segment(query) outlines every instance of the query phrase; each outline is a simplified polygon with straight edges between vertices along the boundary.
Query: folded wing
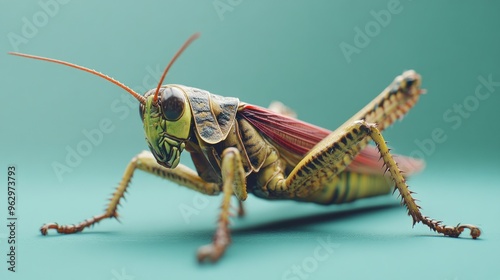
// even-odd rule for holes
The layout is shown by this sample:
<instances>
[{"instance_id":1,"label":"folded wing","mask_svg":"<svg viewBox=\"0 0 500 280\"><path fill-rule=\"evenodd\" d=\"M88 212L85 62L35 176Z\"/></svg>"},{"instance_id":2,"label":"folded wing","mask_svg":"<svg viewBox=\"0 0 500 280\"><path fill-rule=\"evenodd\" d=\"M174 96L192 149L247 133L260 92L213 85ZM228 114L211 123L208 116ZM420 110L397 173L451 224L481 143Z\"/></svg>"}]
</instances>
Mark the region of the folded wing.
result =
<instances>
[{"instance_id":1,"label":"folded wing","mask_svg":"<svg viewBox=\"0 0 500 280\"><path fill-rule=\"evenodd\" d=\"M321 140L331 133L331 131L293 118L278 114L267 109L258 106L247 104L243 104L239 109L238 114L247 120L273 142L289 152L300 157L304 155ZM350 171L367 174L382 174L386 171L383 165L383 161L379 160L380 155L376 147L369 144L357 155L353 161L346 169ZM406 175L410 175L423 169L424 165L423 161L417 159L399 155L393 155L396 161L401 169Z\"/></svg>"}]
</instances>

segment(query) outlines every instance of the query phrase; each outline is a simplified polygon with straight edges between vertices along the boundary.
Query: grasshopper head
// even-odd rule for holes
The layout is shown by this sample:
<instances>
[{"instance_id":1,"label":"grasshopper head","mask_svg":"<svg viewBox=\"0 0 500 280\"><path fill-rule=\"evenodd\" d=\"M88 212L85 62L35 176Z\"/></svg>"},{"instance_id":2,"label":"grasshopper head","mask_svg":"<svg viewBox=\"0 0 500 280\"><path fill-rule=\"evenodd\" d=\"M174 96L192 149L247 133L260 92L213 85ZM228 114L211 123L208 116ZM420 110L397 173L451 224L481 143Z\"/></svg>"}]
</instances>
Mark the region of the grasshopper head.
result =
<instances>
[{"instance_id":1,"label":"grasshopper head","mask_svg":"<svg viewBox=\"0 0 500 280\"><path fill-rule=\"evenodd\" d=\"M175 168L178 164L180 160L180 155L185 147L185 142L189 139L192 116L188 101L185 92L179 86L164 86L158 92L158 98L156 102L154 100L156 89L153 89L145 93L146 100L145 104L140 104L140 115L143 122L145 132L146 140L151 151L159 164L168 168Z\"/></svg>"},{"instance_id":2,"label":"grasshopper head","mask_svg":"<svg viewBox=\"0 0 500 280\"><path fill-rule=\"evenodd\" d=\"M156 89L146 92L144 96L140 95L130 88L122 83L110 77L95 70L75 64L60 60L38 56L12 52L10 54L59 64L80 70L102 78L120 87L126 91L139 101L140 105L140 113L143 121L147 143L158 163L168 168L174 168L178 165L181 154L189 137L192 117L190 107L185 94L180 86L168 86L160 87L169 69L175 61L191 42L198 38L200 34L196 33L189 38L177 52L165 69Z\"/></svg>"},{"instance_id":3,"label":"grasshopper head","mask_svg":"<svg viewBox=\"0 0 500 280\"><path fill-rule=\"evenodd\" d=\"M172 85L162 86L161 85L168 71L175 61L180 55L193 41L199 37L198 32L189 38L177 52L165 69L160 79L156 89L152 89L144 94L145 102L140 104L140 114L144 125L146 140L151 151L159 164L168 168L175 168L178 164L180 160L180 155L185 147L185 143L189 138L192 116L186 94L181 87Z\"/></svg>"}]
</instances>

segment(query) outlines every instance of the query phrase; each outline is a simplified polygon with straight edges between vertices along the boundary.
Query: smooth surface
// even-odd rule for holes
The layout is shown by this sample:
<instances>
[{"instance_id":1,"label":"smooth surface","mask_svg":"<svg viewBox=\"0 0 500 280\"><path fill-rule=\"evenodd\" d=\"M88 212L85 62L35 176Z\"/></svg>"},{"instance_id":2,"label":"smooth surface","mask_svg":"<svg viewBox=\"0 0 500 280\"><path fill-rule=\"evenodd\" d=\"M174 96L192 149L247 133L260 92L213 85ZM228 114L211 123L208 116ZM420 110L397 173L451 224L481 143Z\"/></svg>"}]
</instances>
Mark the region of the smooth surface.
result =
<instances>
[{"instance_id":1,"label":"smooth surface","mask_svg":"<svg viewBox=\"0 0 500 280\"><path fill-rule=\"evenodd\" d=\"M70 1L54 6L55 1L41 0L51 7L28 1L1 1L0 50L0 134L0 279L189 279L438 279L449 280L500 278L498 266L500 196L498 110L500 103L500 46L498 5L492 1L465 2L449 1L401 1L398 7L394 1L316 1L191 1L135 2ZM120 89L91 75L61 66L5 55L10 50L62 59L101 71L142 92L152 88L172 55L194 31L203 33L173 66L165 82L190 85L261 106L278 99L296 110L301 119L332 130L371 100L401 72L412 68L421 74L427 93L406 118L383 133L395 152L425 158L427 169L410 180L410 186L416 193L425 214L453 225L459 222L478 224L484 232L480 240L444 238L417 224L412 230L410 219L393 195L341 206L326 207L289 202L270 202L251 197L246 204L247 217L233 222L233 245L217 265L198 265L194 258L197 248L211 240L221 198L207 198L138 171L121 210L122 224L109 220L78 235L41 237L37 229L45 222L75 223L100 213L130 158L147 148L136 104ZM17 165L17 208L18 212L16 273L7 272L7 229L6 172L11 163ZM346 43L358 49L346 57L341 48ZM220 15L213 5L232 4ZM327 250L317 246L329 240L334 244ZM371 34L364 42L357 28ZM194 209L193 216L183 216L181 210ZM302 274L294 274L293 266L301 267ZM485 87L484 79L495 81ZM67 167L56 172L53 166ZM187 154L182 161L190 165Z\"/></svg>"}]
</instances>

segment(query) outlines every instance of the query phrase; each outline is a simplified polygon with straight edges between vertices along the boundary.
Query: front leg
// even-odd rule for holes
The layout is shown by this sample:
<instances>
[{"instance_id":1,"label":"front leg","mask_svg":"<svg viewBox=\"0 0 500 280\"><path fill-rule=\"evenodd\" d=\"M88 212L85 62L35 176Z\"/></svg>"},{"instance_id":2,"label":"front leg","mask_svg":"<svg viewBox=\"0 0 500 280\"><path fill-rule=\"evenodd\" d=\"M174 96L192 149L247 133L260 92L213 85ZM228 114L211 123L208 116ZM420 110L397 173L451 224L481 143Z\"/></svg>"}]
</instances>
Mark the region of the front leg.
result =
<instances>
[{"instance_id":1,"label":"front leg","mask_svg":"<svg viewBox=\"0 0 500 280\"><path fill-rule=\"evenodd\" d=\"M223 198L216 231L213 237L213 243L200 247L198 251L198 261L202 262L208 260L214 262L218 260L224 253L231 241L229 227L230 208L231 198L233 194L237 197L239 201L244 201L247 197L245 178L245 174L241 159L240 153L238 149L232 147L226 149L222 154L221 170L223 182L222 190L223 194Z\"/></svg>"},{"instance_id":2,"label":"front leg","mask_svg":"<svg viewBox=\"0 0 500 280\"><path fill-rule=\"evenodd\" d=\"M139 169L187 187L207 195L217 195L220 191L220 185L206 182L197 175L196 172L181 164L174 169L168 169L158 164L150 152L144 151L133 158L127 166L122 179L112 196L104 213L93 217L78 224L64 225L60 225L56 223L48 223L42 226L40 230L42 235L46 235L49 229L55 229L58 233L65 234L69 234L78 232L97 223L106 218L118 218L117 208L125 194L136 169Z\"/></svg>"}]
</instances>

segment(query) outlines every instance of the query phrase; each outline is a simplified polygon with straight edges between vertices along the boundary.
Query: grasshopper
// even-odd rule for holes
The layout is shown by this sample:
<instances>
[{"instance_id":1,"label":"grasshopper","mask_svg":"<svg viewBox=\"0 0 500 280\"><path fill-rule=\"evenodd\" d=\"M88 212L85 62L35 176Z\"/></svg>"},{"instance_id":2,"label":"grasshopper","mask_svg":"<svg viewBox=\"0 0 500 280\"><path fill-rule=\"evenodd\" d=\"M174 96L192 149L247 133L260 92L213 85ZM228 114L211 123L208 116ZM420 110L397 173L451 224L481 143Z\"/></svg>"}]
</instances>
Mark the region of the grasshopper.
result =
<instances>
[{"instance_id":1,"label":"grasshopper","mask_svg":"<svg viewBox=\"0 0 500 280\"><path fill-rule=\"evenodd\" d=\"M420 88L421 76L411 69L399 76L371 102L333 132L293 118L293 112L282 106L267 109L242 102L238 98L215 95L204 90L177 84L162 85L168 70L184 50L198 37L198 33L191 36L177 52L165 69L157 87L141 95L110 77L94 70L60 60L18 53L9 54L61 64L87 72L105 79L124 89L139 101L139 110L150 151L143 151L133 158L127 166L122 179L112 196L105 212L75 225L44 224L39 231L45 236L51 228L62 234L76 233L107 218L119 219L117 208L128 187L134 172L138 169L166 179L193 190L208 195L222 195L222 203L213 242L199 248L197 255L198 261L217 261L224 253L231 241L229 222L231 214L231 199L234 195L239 201L239 214L243 215L243 203L249 192L260 198L271 200L283 199L327 205L345 203L364 198L382 195L398 190L401 200L414 224L421 222L432 230L447 236L457 237L468 228L473 239L479 238L481 231L475 225L463 224L452 227L423 215L406 183L406 177L423 168L423 162L412 158L392 155L381 133L387 127L405 115L415 104L424 91ZM181 153L185 150L190 153L196 170L179 163ZM370 140L376 145L368 145Z\"/></svg>"}]
</instances>

